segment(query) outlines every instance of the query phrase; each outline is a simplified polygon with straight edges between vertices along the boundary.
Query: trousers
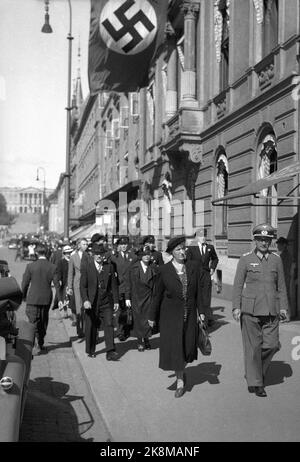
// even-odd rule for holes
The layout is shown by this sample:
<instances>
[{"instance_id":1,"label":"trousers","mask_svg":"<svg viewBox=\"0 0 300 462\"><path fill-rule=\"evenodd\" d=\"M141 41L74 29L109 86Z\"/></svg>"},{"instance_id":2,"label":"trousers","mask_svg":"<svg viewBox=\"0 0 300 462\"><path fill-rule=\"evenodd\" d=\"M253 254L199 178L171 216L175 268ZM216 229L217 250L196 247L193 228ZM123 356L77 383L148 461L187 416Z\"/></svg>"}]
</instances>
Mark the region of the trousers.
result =
<instances>
[{"instance_id":1,"label":"trousers","mask_svg":"<svg viewBox=\"0 0 300 462\"><path fill-rule=\"evenodd\" d=\"M114 339L113 312L111 305L100 306L97 310L92 309L88 310L85 310L85 332L86 354L94 354L96 349L97 339L97 335L100 322L103 324L104 336L106 351L107 352L115 350Z\"/></svg>"},{"instance_id":2,"label":"trousers","mask_svg":"<svg viewBox=\"0 0 300 462\"><path fill-rule=\"evenodd\" d=\"M44 339L46 335L48 325L49 317L49 313L50 305L35 305L27 304L26 307L26 311L25 311L30 323L35 325L35 337L37 337L38 345L43 347L44 343Z\"/></svg>"},{"instance_id":3,"label":"trousers","mask_svg":"<svg viewBox=\"0 0 300 462\"><path fill-rule=\"evenodd\" d=\"M273 356L280 349L279 336L279 321L278 317L272 316L260 316L258 317L246 314L242 314L241 319L241 325L244 357L245 375L248 386L263 386L265 377Z\"/></svg>"}]
</instances>

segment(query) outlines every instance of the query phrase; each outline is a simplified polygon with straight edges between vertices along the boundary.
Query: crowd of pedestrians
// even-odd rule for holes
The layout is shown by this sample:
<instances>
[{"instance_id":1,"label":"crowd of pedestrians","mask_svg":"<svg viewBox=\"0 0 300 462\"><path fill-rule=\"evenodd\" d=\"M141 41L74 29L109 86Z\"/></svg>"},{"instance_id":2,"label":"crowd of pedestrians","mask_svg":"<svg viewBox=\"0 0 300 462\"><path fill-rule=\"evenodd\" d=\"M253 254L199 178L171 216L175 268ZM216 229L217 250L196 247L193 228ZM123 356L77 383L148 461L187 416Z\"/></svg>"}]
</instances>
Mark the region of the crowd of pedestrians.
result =
<instances>
[{"instance_id":1,"label":"crowd of pedestrians","mask_svg":"<svg viewBox=\"0 0 300 462\"><path fill-rule=\"evenodd\" d=\"M49 251L49 247L42 242L38 243L35 250L38 258L27 266L23 276L22 287L28 319L36 326L36 336L39 349L44 351L44 339L46 334L50 307L60 310L64 317L70 316L80 338L84 338L86 355L90 358L95 358L99 328L103 327L107 361L118 361L119 357L115 342L116 336L122 343L130 336L137 338L136 347L139 352L151 349L151 335L160 332L159 353L159 368L175 372L177 383L175 397L179 399L184 394L186 385L185 366L197 359L199 324L209 327L214 323L211 302L212 280L218 264L218 257L214 247L206 241L206 230L202 228L195 233L194 239L188 247L185 236L173 237L169 240L165 253L156 250L154 236L142 236L137 246L130 246L129 236L119 236L112 245L108 245L106 236L96 233L89 241L81 237L75 244L65 239ZM253 233L255 249L242 257L238 263L233 292L233 316L241 325L245 362L245 375L249 392L265 397L264 383L266 372L273 356L280 346L278 328L279 321L288 318L289 308L286 286L291 267L285 273L283 264L287 258L284 252L281 258L269 248L276 231L266 223L254 228ZM276 244L287 244L280 238ZM52 292L56 295L52 301Z\"/></svg>"}]
</instances>

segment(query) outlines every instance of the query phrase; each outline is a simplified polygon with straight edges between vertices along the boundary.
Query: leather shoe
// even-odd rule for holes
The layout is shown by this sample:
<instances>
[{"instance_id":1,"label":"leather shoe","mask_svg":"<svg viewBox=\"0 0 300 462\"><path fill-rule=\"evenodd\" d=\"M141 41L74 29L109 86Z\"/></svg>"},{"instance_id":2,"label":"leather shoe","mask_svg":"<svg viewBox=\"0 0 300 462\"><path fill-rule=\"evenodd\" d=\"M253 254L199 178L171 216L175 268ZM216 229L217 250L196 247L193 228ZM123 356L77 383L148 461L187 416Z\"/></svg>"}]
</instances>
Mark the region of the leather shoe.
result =
<instances>
[{"instance_id":1,"label":"leather shoe","mask_svg":"<svg viewBox=\"0 0 300 462\"><path fill-rule=\"evenodd\" d=\"M146 350L151 350L151 347L150 342L148 338L145 338L144 341L144 345Z\"/></svg>"},{"instance_id":2,"label":"leather shoe","mask_svg":"<svg viewBox=\"0 0 300 462\"><path fill-rule=\"evenodd\" d=\"M258 386L256 387L255 388L255 392L256 396L262 397L266 397L267 395L265 390L263 386Z\"/></svg>"},{"instance_id":3,"label":"leather shoe","mask_svg":"<svg viewBox=\"0 0 300 462\"><path fill-rule=\"evenodd\" d=\"M95 353L91 353L87 355L89 356L88 357L92 358L96 358L96 354Z\"/></svg>"},{"instance_id":4,"label":"leather shoe","mask_svg":"<svg viewBox=\"0 0 300 462\"><path fill-rule=\"evenodd\" d=\"M184 387L180 387L176 389L175 394L175 398L178 398L182 397L185 391Z\"/></svg>"},{"instance_id":5,"label":"leather shoe","mask_svg":"<svg viewBox=\"0 0 300 462\"><path fill-rule=\"evenodd\" d=\"M256 387L254 386L248 386L248 392L251 393L255 393L256 389Z\"/></svg>"},{"instance_id":6,"label":"leather shoe","mask_svg":"<svg viewBox=\"0 0 300 462\"><path fill-rule=\"evenodd\" d=\"M119 360L119 354L115 351L110 351L106 353L106 359L109 361L115 361Z\"/></svg>"},{"instance_id":7,"label":"leather shoe","mask_svg":"<svg viewBox=\"0 0 300 462\"><path fill-rule=\"evenodd\" d=\"M123 342L124 341L126 340L126 336L122 334L120 334L119 336L118 334L118 339Z\"/></svg>"}]
</instances>

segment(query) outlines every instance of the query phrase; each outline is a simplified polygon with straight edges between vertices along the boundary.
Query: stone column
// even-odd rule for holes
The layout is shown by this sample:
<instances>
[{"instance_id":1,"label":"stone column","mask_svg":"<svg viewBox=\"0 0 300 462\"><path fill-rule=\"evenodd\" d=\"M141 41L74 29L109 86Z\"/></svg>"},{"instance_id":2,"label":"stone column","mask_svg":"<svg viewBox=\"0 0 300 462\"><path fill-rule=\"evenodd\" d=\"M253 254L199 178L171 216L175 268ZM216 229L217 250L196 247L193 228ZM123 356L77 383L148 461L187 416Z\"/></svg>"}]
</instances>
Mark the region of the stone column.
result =
<instances>
[{"instance_id":1,"label":"stone column","mask_svg":"<svg viewBox=\"0 0 300 462\"><path fill-rule=\"evenodd\" d=\"M195 52L196 46L196 20L199 10L199 3L193 2L186 2L183 4L184 20L184 71L182 85L182 94L181 107L198 107L198 102L196 99L196 56Z\"/></svg>"},{"instance_id":2,"label":"stone column","mask_svg":"<svg viewBox=\"0 0 300 462\"><path fill-rule=\"evenodd\" d=\"M178 86L177 77L177 68L178 62L177 55L176 42L176 38L175 33L169 33L168 38L169 58L167 66L167 83L166 106L166 118L168 119L172 117L177 111L177 90Z\"/></svg>"}]
</instances>

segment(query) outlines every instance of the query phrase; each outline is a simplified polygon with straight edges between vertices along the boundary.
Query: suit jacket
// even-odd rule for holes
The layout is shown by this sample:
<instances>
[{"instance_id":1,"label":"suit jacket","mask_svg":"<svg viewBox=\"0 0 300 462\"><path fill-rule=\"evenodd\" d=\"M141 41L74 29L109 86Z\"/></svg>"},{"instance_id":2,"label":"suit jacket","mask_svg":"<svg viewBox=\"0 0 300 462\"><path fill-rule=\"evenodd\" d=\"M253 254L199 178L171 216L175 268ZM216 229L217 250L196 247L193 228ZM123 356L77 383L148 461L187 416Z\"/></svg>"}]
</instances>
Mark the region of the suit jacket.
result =
<instances>
[{"instance_id":1,"label":"suit jacket","mask_svg":"<svg viewBox=\"0 0 300 462\"><path fill-rule=\"evenodd\" d=\"M97 303L98 287L99 283L97 270L95 265L94 260L88 260L82 267L82 271L80 279L80 292L83 304L86 301L90 301L93 309L97 309ZM104 263L103 268L104 288L112 297L113 303L119 303L118 285L113 265L109 263Z\"/></svg>"},{"instance_id":2,"label":"suit jacket","mask_svg":"<svg viewBox=\"0 0 300 462\"><path fill-rule=\"evenodd\" d=\"M22 281L23 298L27 300L27 304L36 305L50 305L52 300L52 290L51 286L52 280L56 286L57 282L57 269L55 265L51 263L46 259L39 259L27 265Z\"/></svg>"},{"instance_id":3,"label":"suit jacket","mask_svg":"<svg viewBox=\"0 0 300 462\"><path fill-rule=\"evenodd\" d=\"M155 321L159 316L160 336L160 354L159 367L165 370L179 370L183 369L185 361L190 362L197 358L197 313L204 313L204 308L201 293L203 289L203 272L201 272L196 262L190 261L186 261L187 284L187 304L189 315L184 328L184 302L182 284L172 262L172 260L159 268L158 278L155 287L153 300L149 314L149 319ZM185 348L183 348L183 342L185 342Z\"/></svg>"},{"instance_id":4,"label":"suit jacket","mask_svg":"<svg viewBox=\"0 0 300 462\"><path fill-rule=\"evenodd\" d=\"M55 286L58 299L58 301L64 301L67 286L68 278L68 268L69 264L67 260L63 257L57 264L57 282Z\"/></svg>"},{"instance_id":5,"label":"suit jacket","mask_svg":"<svg viewBox=\"0 0 300 462\"><path fill-rule=\"evenodd\" d=\"M268 253L268 260L262 259L261 261L254 250L242 256L238 262L233 289L233 309L239 308L242 312L256 316L264 316L270 314L276 316L281 308L288 310L288 303L282 263L280 257L274 253ZM246 288L243 287L246 282Z\"/></svg>"},{"instance_id":6,"label":"suit jacket","mask_svg":"<svg viewBox=\"0 0 300 462\"><path fill-rule=\"evenodd\" d=\"M118 280L119 286L119 294L125 294L126 290L126 274L131 266L131 265L137 261L137 257L136 256L131 250L127 250L125 253L124 257L122 257L121 252L116 253L116 254L111 257L111 262L113 263L115 270L117 273Z\"/></svg>"},{"instance_id":7,"label":"suit jacket","mask_svg":"<svg viewBox=\"0 0 300 462\"><path fill-rule=\"evenodd\" d=\"M206 250L204 255L200 253L200 250L197 242L195 244L188 247L187 252L187 260L195 260L201 263L201 267L206 271L210 271L211 267L214 271L216 269L219 259L218 259L214 246L210 244L206 243Z\"/></svg>"}]
</instances>

